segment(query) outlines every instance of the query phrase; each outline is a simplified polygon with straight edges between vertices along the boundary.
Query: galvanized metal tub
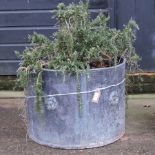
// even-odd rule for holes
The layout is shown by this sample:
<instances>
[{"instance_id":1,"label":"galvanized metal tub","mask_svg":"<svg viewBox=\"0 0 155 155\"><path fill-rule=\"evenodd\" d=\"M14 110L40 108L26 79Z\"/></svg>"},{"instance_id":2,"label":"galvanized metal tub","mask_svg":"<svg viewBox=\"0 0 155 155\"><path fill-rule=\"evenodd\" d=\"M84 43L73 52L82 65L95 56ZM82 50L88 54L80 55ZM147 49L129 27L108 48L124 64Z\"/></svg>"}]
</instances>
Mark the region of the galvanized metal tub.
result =
<instances>
[{"instance_id":1,"label":"galvanized metal tub","mask_svg":"<svg viewBox=\"0 0 155 155\"><path fill-rule=\"evenodd\" d=\"M81 72L80 79L81 94L80 94L82 102L82 109L79 108L79 102L77 99L77 79L75 75L71 74L65 75L65 80L62 71L49 70L45 69L43 72L43 91L44 95L43 112L42 118L36 110L35 99L35 95L33 87L32 80L29 85L26 92L27 98L27 109L28 129L27 129L29 137L37 143L55 148L72 149L80 149L97 147L106 145L112 143L122 137L125 131L125 86L124 82L125 74L125 61L120 64L114 67L105 68L99 69L92 69L89 73ZM94 103L93 99L99 90L100 96L98 93L98 101Z\"/></svg>"}]
</instances>

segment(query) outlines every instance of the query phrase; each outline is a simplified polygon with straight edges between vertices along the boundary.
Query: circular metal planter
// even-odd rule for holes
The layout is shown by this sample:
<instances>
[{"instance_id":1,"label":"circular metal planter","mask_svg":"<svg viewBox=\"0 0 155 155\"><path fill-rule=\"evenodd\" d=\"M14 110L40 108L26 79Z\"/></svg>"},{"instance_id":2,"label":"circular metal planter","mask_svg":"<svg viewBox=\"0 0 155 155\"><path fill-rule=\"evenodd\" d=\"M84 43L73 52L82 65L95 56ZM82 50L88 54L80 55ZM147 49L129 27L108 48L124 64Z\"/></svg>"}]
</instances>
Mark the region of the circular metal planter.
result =
<instances>
[{"instance_id":1,"label":"circular metal planter","mask_svg":"<svg viewBox=\"0 0 155 155\"><path fill-rule=\"evenodd\" d=\"M97 147L106 145L112 143L120 138L124 134L125 130L125 86L124 82L125 74L125 61L118 65L113 67L98 69L92 69L89 73L81 72L80 79L81 94L80 95L82 102L82 109L79 108L79 103L77 99L77 81L76 76L71 74L65 75L65 80L62 71L46 70L46 68L43 72L43 92L44 94L43 113L42 117L36 110L35 99L34 95L35 95L33 87L33 80L32 79L26 91L27 99L27 108L28 130L28 134L31 139L40 144L48 146L55 148L72 149L80 149Z\"/></svg>"}]
</instances>

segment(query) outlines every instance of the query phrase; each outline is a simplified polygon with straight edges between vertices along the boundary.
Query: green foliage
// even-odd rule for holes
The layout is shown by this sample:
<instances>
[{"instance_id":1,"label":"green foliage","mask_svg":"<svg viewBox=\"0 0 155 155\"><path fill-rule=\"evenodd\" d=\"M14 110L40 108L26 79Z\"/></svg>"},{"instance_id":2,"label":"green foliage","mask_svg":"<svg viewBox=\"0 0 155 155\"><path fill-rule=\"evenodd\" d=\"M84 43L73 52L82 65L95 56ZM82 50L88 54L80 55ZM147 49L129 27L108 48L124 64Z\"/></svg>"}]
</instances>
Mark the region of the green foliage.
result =
<instances>
[{"instance_id":1,"label":"green foliage","mask_svg":"<svg viewBox=\"0 0 155 155\"><path fill-rule=\"evenodd\" d=\"M81 70L88 70L89 68L100 67L107 67L119 64L121 58L125 58L127 62L129 70L133 70L137 65L138 56L136 54L134 49L133 44L136 38L134 31L139 28L135 21L131 20L129 22L124 28L123 30L112 29L107 26L109 19L104 14L100 13L95 19L91 19L88 12L88 4L81 2L78 4L72 4L65 6L62 2L58 5L56 13L56 17L59 23L58 31L54 35L54 40L52 41L40 34L35 33L29 37L33 46L26 48L21 56L22 62L18 71L19 80L24 87L27 85L28 78L31 73L35 73L37 78L35 84L37 100L39 110L41 105L42 99L41 100L42 88L42 81L41 79L42 69L45 68L62 70L64 72L72 72L76 73L77 77Z\"/></svg>"}]
</instances>

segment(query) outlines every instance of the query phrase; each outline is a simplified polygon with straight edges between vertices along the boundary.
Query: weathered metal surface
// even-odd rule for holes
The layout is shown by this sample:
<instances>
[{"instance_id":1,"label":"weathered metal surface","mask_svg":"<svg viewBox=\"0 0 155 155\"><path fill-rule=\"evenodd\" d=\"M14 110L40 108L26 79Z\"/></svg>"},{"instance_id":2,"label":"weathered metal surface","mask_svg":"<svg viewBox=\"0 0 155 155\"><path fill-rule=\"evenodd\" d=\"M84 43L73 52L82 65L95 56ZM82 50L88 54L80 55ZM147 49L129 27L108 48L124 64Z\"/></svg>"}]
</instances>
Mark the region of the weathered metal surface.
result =
<instances>
[{"instance_id":1,"label":"weathered metal surface","mask_svg":"<svg viewBox=\"0 0 155 155\"><path fill-rule=\"evenodd\" d=\"M56 148L75 149L79 149L97 147L105 145L113 142L117 140L124 134L125 130L125 95L124 91L125 87L123 82L120 85L114 86L101 91L98 103L93 103L92 100L95 92L81 94L82 102L82 110L79 109L79 103L77 100L77 95L66 95L60 96L44 97L43 112L45 113L41 116L36 110L36 106L33 98L27 99L28 133L29 137L39 144L45 145ZM125 73L125 61L123 63L115 67L106 68L102 69L97 69L91 70L89 74L81 73L80 80L81 91L90 91L98 88L112 86L110 85L115 85L123 81ZM46 70L43 73L43 89L44 95L61 94L71 93L77 91L77 81L74 75L65 75L65 82L62 72L58 71ZM27 97L35 95L33 85L29 85L26 93Z\"/></svg>"}]
</instances>

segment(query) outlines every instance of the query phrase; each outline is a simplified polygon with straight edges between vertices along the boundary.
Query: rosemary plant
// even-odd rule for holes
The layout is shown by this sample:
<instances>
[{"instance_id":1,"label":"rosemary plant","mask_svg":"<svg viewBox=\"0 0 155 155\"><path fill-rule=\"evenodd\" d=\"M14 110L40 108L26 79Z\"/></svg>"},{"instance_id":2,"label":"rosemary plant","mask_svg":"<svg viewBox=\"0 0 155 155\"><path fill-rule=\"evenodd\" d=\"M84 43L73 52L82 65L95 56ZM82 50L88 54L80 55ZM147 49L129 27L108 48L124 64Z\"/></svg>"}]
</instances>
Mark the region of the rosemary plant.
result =
<instances>
[{"instance_id":1,"label":"rosemary plant","mask_svg":"<svg viewBox=\"0 0 155 155\"><path fill-rule=\"evenodd\" d=\"M129 70L131 70L137 66L138 57L136 53L133 45L136 38L134 31L139 28L134 20L130 20L123 30L118 30L114 28L109 28L108 25L109 17L106 17L104 14L100 13L95 19L91 19L88 10L88 3L79 2L81 3L77 4L72 3L66 6L62 3L58 5L55 17L58 21L59 24L57 32L54 35L54 40L52 41L46 37L40 34L34 33L30 38L31 44L32 42L32 47L27 47L21 56L21 63L18 72L19 80L22 86L26 88L30 73L35 73L36 77L35 82L35 86L37 109L40 110L42 102L42 72L43 68L61 70L65 73L66 72L74 72L78 77L80 70L87 70L91 68L102 67L108 67L113 66L119 64L122 58L126 59L128 66Z\"/></svg>"}]
</instances>

